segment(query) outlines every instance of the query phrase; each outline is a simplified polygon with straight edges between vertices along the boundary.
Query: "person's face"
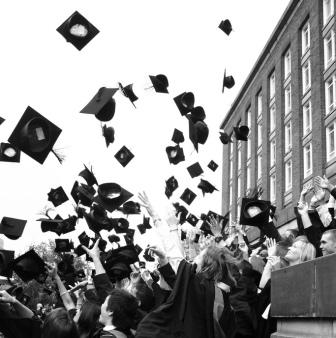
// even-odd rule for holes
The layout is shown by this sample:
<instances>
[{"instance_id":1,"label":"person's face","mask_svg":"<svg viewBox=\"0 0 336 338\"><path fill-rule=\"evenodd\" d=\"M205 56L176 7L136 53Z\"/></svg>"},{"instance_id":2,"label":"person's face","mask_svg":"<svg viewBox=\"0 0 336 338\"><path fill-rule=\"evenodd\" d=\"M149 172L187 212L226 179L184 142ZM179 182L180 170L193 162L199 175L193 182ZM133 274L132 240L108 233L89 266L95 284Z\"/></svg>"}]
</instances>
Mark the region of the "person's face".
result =
<instances>
[{"instance_id":1,"label":"person's face","mask_svg":"<svg viewBox=\"0 0 336 338\"><path fill-rule=\"evenodd\" d=\"M331 254L336 253L336 242L332 240L334 239L328 234L323 234L320 243L320 247L322 251L323 256Z\"/></svg>"},{"instance_id":2,"label":"person's face","mask_svg":"<svg viewBox=\"0 0 336 338\"><path fill-rule=\"evenodd\" d=\"M112 318L112 312L107 310L108 302L110 296L109 296L107 297L106 297L105 301L101 306L101 311L99 319L99 322L104 325L108 325L111 324Z\"/></svg>"},{"instance_id":3,"label":"person's face","mask_svg":"<svg viewBox=\"0 0 336 338\"><path fill-rule=\"evenodd\" d=\"M290 263L294 263L300 260L300 258L302 250L303 243L302 241L298 241L294 243L293 244L289 249L285 257L286 260Z\"/></svg>"},{"instance_id":4,"label":"person's face","mask_svg":"<svg viewBox=\"0 0 336 338\"><path fill-rule=\"evenodd\" d=\"M257 215L261 213L261 209L258 207L256 206L252 206L248 208L247 212L248 214L251 218L256 216Z\"/></svg>"}]
</instances>

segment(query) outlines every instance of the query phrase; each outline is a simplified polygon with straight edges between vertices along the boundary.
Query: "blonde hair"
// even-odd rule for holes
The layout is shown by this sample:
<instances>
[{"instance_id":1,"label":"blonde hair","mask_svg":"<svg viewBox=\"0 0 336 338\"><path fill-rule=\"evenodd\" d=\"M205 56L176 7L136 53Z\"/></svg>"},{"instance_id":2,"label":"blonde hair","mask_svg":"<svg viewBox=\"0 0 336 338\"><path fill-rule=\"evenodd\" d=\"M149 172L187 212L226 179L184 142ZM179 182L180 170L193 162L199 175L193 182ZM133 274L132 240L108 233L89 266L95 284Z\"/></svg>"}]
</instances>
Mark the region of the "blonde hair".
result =
<instances>
[{"instance_id":1,"label":"blonde hair","mask_svg":"<svg viewBox=\"0 0 336 338\"><path fill-rule=\"evenodd\" d=\"M301 262L309 261L310 260L315 259L316 255L316 250L314 246L309 241L307 237L302 235L295 238L295 239L293 242L293 244L297 242L302 242L303 244L301 248L300 261Z\"/></svg>"}]
</instances>

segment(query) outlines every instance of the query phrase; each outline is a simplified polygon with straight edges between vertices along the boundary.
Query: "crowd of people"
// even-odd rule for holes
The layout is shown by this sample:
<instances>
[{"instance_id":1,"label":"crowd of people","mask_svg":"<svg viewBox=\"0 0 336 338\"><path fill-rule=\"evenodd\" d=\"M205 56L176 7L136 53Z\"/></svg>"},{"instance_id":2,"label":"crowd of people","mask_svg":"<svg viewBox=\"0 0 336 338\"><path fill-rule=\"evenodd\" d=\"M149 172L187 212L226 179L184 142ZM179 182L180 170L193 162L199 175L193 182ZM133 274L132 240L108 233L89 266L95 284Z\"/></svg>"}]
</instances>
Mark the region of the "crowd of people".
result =
<instances>
[{"instance_id":1,"label":"crowd of people","mask_svg":"<svg viewBox=\"0 0 336 338\"><path fill-rule=\"evenodd\" d=\"M150 216L161 241L160 245L152 244L145 250L144 259L157 262L151 270L145 262L139 262L133 244L104 253L101 248L99 236L92 247L81 246L88 260L93 262L95 272L85 275L73 288L69 289L59 272L56 264L46 264L45 268L57 287L62 306L43 310L42 303L35 309L31 309L5 290L0 291L0 330L6 338L18 337L67 338L111 337L120 338L180 337L219 338L242 338L269 337L276 329L276 320L272 318L270 293L272 271L314 259L319 256L336 253L336 229L335 208L336 188L324 177L314 177L314 195L309 202L305 200L309 189L303 188L295 210L298 228L287 229L281 236L276 226L276 213L270 203L254 197L244 199L239 222L225 225L225 218L212 216L205 219L207 230L200 237L192 233L181 235L180 225L183 213L180 209L165 221L157 214L145 193L139 194L139 200ZM249 243L245 225L259 227L260 237L258 243Z\"/></svg>"}]
</instances>

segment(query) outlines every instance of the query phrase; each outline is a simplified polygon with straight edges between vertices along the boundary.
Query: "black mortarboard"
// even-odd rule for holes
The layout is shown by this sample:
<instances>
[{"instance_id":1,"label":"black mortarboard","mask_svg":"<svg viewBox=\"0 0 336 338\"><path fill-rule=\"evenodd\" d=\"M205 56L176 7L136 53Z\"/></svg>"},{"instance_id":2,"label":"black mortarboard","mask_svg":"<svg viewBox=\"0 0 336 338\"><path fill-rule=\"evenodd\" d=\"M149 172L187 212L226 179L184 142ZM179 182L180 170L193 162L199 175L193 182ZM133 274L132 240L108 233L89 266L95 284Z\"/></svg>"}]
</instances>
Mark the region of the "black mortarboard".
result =
<instances>
[{"instance_id":1,"label":"black mortarboard","mask_svg":"<svg viewBox=\"0 0 336 338\"><path fill-rule=\"evenodd\" d=\"M155 261L155 258L151 255L149 253L150 248L146 248L143 255L143 258L147 261L151 262Z\"/></svg>"},{"instance_id":2,"label":"black mortarboard","mask_svg":"<svg viewBox=\"0 0 336 338\"><path fill-rule=\"evenodd\" d=\"M10 267L11 264L14 260L14 251L4 250L0 250L0 276L8 277L12 277L12 271Z\"/></svg>"},{"instance_id":3,"label":"black mortarboard","mask_svg":"<svg viewBox=\"0 0 336 338\"><path fill-rule=\"evenodd\" d=\"M104 122L109 121L114 117L116 104L113 96L118 89L116 88L111 88L101 87L97 93L92 99L80 112L84 114L93 114L99 120Z\"/></svg>"},{"instance_id":4,"label":"black mortarboard","mask_svg":"<svg viewBox=\"0 0 336 338\"><path fill-rule=\"evenodd\" d=\"M99 238L99 242L98 247L99 248L101 252L105 252L107 244L107 241L106 241L101 237L99 233L95 233L95 238L93 240L94 244Z\"/></svg>"},{"instance_id":5,"label":"black mortarboard","mask_svg":"<svg viewBox=\"0 0 336 338\"><path fill-rule=\"evenodd\" d=\"M235 85L235 81L233 77L234 76L226 76L226 70L225 68L223 79L222 89L222 93L224 93L224 91L225 87L229 89L233 87Z\"/></svg>"},{"instance_id":6,"label":"black mortarboard","mask_svg":"<svg viewBox=\"0 0 336 338\"><path fill-rule=\"evenodd\" d=\"M173 133L172 140L173 142L177 144L185 142L184 141L184 137L183 133L179 130L175 128Z\"/></svg>"},{"instance_id":7,"label":"black mortarboard","mask_svg":"<svg viewBox=\"0 0 336 338\"><path fill-rule=\"evenodd\" d=\"M169 198L171 197L173 192L178 188L178 182L174 176L172 176L166 181L166 185L165 192L166 196Z\"/></svg>"},{"instance_id":8,"label":"black mortarboard","mask_svg":"<svg viewBox=\"0 0 336 338\"><path fill-rule=\"evenodd\" d=\"M128 232L129 228L129 221L124 218L113 218L109 220L111 220L111 223L116 233L124 233Z\"/></svg>"},{"instance_id":9,"label":"black mortarboard","mask_svg":"<svg viewBox=\"0 0 336 338\"><path fill-rule=\"evenodd\" d=\"M184 92L174 98L174 102L175 102L182 116L183 116L190 112L194 105L195 100L194 95L192 92Z\"/></svg>"},{"instance_id":10,"label":"black mortarboard","mask_svg":"<svg viewBox=\"0 0 336 338\"><path fill-rule=\"evenodd\" d=\"M144 250L137 244L134 246L134 248L138 255Z\"/></svg>"},{"instance_id":11,"label":"black mortarboard","mask_svg":"<svg viewBox=\"0 0 336 338\"><path fill-rule=\"evenodd\" d=\"M187 169L189 173L192 178L196 177L202 174L203 172L203 170L198 162L197 162L192 165L188 167L187 168Z\"/></svg>"},{"instance_id":12,"label":"black mortarboard","mask_svg":"<svg viewBox=\"0 0 336 338\"><path fill-rule=\"evenodd\" d=\"M75 280L75 279L74 256L71 254L64 254L62 255L62 259L58 264L58 270L60 277L61 275L62 280L65 280L68 285L70 284L74 284Z\"/></svg>"},{"instance_id":13,"label":"black mortarboard","mask_svg":"<svg viewBox=\"0 0 336 338\"><path fill-rule=\"evenodd\" d=\"M194 243L198 243L199 242L200 234L196 234L194 239Z\"/></svg>"},{"instance_id":14,"label":"black mortarboard","mask_svg":"<svg viewBox=\"0 0 336 338\"><path fill-rule=\"evenodd\" d=\"M207 139L209 134L209 130L208 127L204 121L197 121L195 124L189 117L189 138L193 144L197 152L198 150L198 144L203 144L205 143Z\"/></svg>"},{"instance_id":15,"label":"black mortarboard","mask_svg":"<svg viewBox=\"0 0 336 338\"><path fill-rule=\"evenodd\" d=\"M200 182L197 187L202 190L203 195L203 197L205 193L213 193L215 190L218 191L218 189L214 187L211 183L205 180L201 179Z\"/></svg>"},{"instance_id":16,"label":"black mortarboard","mask_svg":"<svg viewBox=\"0 0 336 338\"><path fill-rule=\"evenodd\" d=\"M20 150L16 147L12 145L9 143L1 143L0 148L0 161L5 162L20 162Z\"/></svg>"},{"instance_id":17,"label":"black mortarboard","mask_svg":"<svg viewBox=\"0 0 336 338\"><path fill-rule=\"evenodd\" d=\"M25 283L33 279L37 280L39 282L44 282L47 277L47 273L45 267L45 263L40 257L33 249L15 259L12 264L13 270Z\"/></svg>"},{"instance_id":18,"label":"black mortarboard","mask_svg":"<svg viewBox=\"0 0 336 338\"><path fill-rule=\"evenodd\" d=\"M212 170L212 171L216 171L217 167L218 169L218 164L212 160L211 160L208 165L208 168Z\"/></svg>"},{"instance_id":19,"label":"black mortarboard","mask_svg":"<svg viewBox=\"0 0 336 338\"><path fill-rule=\"evenodd\" d=\"M179 204L178 202L174 203L173 204L174 208L175 206L176 212L175 214L177 218L178 216L179 218L181 226L184 222L185 223L187 216L189 212L188 211L184 206Z\"/></svg>"},{"instance_id":20,"label":"black mortarboard","mask_svg":"<svg viewBox=\"0 0 336 338\"><path fill-rule=\"evenodd\" d=\"M81 245L84 245L85 247L89 247L90 243L90 238L86 233L85 231L81 233L78 237L78 239Z\"/></svg>"},{"instance_id":21,"label":"black mortarboard","mask_svg":"<svg viewBox=\"0 0 336 338\"><path fill-rule=\"evenodd\" d=\"M124 240L125 238L126 245L133 245L134 239L135 230L133 229L128 228L126 234L124 236Z\"/></svg>"},{"instance_id":22,"label":"black mortarboard","mask_svg":"<svg viewBox=\"0 0 336 338\"><path fill-rule=\"evenodd\" d=\"M192 191L188 188L187 187L181 196L180 199L185 202L185 203L189 205L193 202L197 195Z\"/></svg>"},{"instance_id":23,"label":"black mortarboard","mask_svg":"<svg viewBox=\"0 0 336 338\"><path fill-rule=\"evenodd\" d=\"M149 75L151 81L156 92L163 93L168 93L168 89L169 84L168 80L166 76L162 74L159 74L155 76Z\"/></svg>"},{"instance_id":24,"label":"black mortarboard","mask_svg":"<svg viewBox=\"0 0 336 338\"><path fill-rule=\"evenodd\" d=\"M120 82L118 82L119 88L122 94L130 100L134 107L136 107L134 103L138 98L135 94L133 90L133 84L130 84L124 87L123 86Z\"/></svg>"},{"instance_id":25,"label":"black mortarboard","mask_svg":"<svg viewBox=\"0 0 336 338\"><path fill-rule=\"evenodd\" d=\"M130 150L125 146L123 146L115 155L115 157L122 166L124 167L132 160L134 156Z\"/></svg>"},{"instance_id":26,"label":"black mortarboard","mask_svg":"<svg viewBox=\"0 0 336 338\"><path fill-rule=\"evenodd\" d=\"M46 232L50 231L56 233L59 237L62 233L62 219L55 219L43 218L39 218L41 219L37 219L37 221L41 221L41 228L42 232Z\"/></svg>"},{"instance_id":27,"label":"black mortarboard","mask_svg":"<svg viewBox=\"0 0 336 338\"><path fill-rule=\"evenodd\" d=\"M21 237L22 234L24 230L25 226L27 222L28 221L9 217L8 217L3 217L0 224L0 233L2 233L7 237L10 239L15 240Z\"/></svg>"},{"instance_id":28,"label":"black mortarboard","mask_svg":"<svg viewBox=\"0 0 336 338\"><path fill-rule=\"evenodd\" d=\"M230 142L232 143L233 142L229 135L228 134L223 132L218 132L220 133L220 137L219 138L223 144L228 144Z\"/></svg>"},{"instance_id":29,"label":"black mortarboard","mask_svg":"<svg viewBox=\"0 0 336 338\"><path fill-rule=\"evenodd\" d=\"M107 213L104 207L99 204L93 203L90 209L90 212L86 220L90 222L88 224L90 228L98 229L98 232L103 229L109 231L113 229L110 218L108 218Z\"/></svg>"},{"instance_id":30,"label":"black mortarboard","mask_svg":"<svg viewBox=\"0 0 336 338\"><path fill-rule=\"evenodd\" d=\"M79 176L83 177L89 186L93 186L95 184L99 185L98 184L98 183L95 176L93 175L92 166L90 171L84 164L85 169L81 171L78 175Z\"/></svg>"},{"instance_id":31,"label":"black mortarboard","mask_svg":"<svg viewBox=\"0 0 336 338\"><path fill-rule=\"evenodd\" d=\"M61 186L55 189L51 189L49 193L48 194L48 201L51 201L56 208L58 206L69 200L63 188Z\"/></svg>"},{"instance_id":32,"label":"black mortarboard","mask_svg":"<svg viewBox=\"0 0 336 338\"><path fill-rule=\"evenodd\" d=\"M108 238L109 242L112 243L116 243L120 242L120 237L116 235L112 234L113 235L109 235Z\"/></svg>"},{"instance_id":33,"label":"black mortarboard","mask_svg":"<svg viewBox=\"0 0 336 338\"><path fill-rule=\"evenodd\" d=\"M235 136L237 140L248 141L249 127L247 126L241 126L239 127L235 127L233 128L235 135Z\"/></svg>"},{"instance_id":34,"label":"black mortarboard","mask_svg":"<svg viewBox=\"0 0 336 338\"><path fill-rule=\"evenodd\" d=\"M138 225L137 227L140 233L142 234L146 233L146 230L148 230L152 228L150 224L150 218L148 217L143 216L143 223Z\"/></svg>"},{"instance_id":35,"label":"black mortarboard","mask_svg":"<svg viewBox=\"0 0 336 338\"><path fill-rule=\"evenodd\" d=\"M74 250L74 252L78 257L86 254L86 260L88 261L92 261L92 260L89 255L88 256L86 252L83 248L81 244L77 246Z\"/></svg>"},{"instance_id":36,"label":"black mortarboard","mask_svg":"<svg viewBox=\"0 0 336 338\"><path fill-rule=\"evenodd\" d=\"M69 252L73 249L74 249L73 243L68 239L55 239L55 252Z\"/></svg>"},{"instance_id":37,"label":"black mortarboard","mask_svg":"<svg viewBox=\"0 0 336 338\"><path fill-rule=\"evenodd\" d=\"M181 241L185 240L186 238L186 232L182 230L181 231Z\"/></svg>"},{"instance_id":38,"label":"black mortarboard","mask_svg":"<svg viewBox=\"0 0 336 338\"><path fill-rule=\"evenodd\" d=\"M243 225L260 226L261 226L268 223L270 214L270 208L271 204L270 201L251 199L247 198L243 198L241 204L241 211L239 223ZM250 217L248 211L249 207L256 207L260 208L261 212L255 216L254 217Z\"/></svg>"},{"instance_id":39,"label":"black mortarboard","mask_svg":"<svg viewBox=\"0 0 336 338\"><path fill-rule=\"evenodd\" d=\"M77 192L80 203L88 207L90 207L93 201L96 191L94 187L84 184L78 185L77 191Z\"/></svg>"},{"instance_id":40,"label":"black mortarboard","mask_svg":"<svg viewBox=\"0 0 336 338\"><path fill-rule=\"evenodd\" d=\"M117 209L125 214L129 215L130 214L138 214L141 212L141 208L139 203L137 202L132 201L128 201L121 206L123 207L120 207Z\"/></svg>"},{"instance_id":41,"label":"black mortarboard","mask_svg":"<svg viewBox=\"0 0 336 338\"><path fill-rule=\"evenodd\" d=\"M71 216L67 218L66 219L62 220L61 224L61 228L62 234L65 234L71 232L75 230L75 228L77 221L77 217L75 216Z\"/></svg>"},{"instance_id":42,"label":"black mortarboard","mask_svg":"<svg viewBox=\"0 0 336 338\"><path fill-rule=\"evenodd\" d=\"M208 234L213 235L213 234L209 225L206 221L210 222L210 217L212 216L216 219L218 218L220 223L223 220L221 232L223 233L225 227L229 219L225 216L220 215L212 211L209 211L205 216L200 218L203 220L202 226L201 224L200 231L201 229L206 237Z\"/></svg>"},{"instance_id":43,"label":"black mortarboard","mask_svg":"<svg viewBox=\"0 0 336 338\"><path fill-rule=\"evenodd\" d=\"M113 127L108 127L104 124L102 128L102 133L104 138L105 138L106 145L108 148L109 144L110 144L114 142L114 139L115 131Z\"/></svg>"},{"instance_id":44,"label":"black mortarboard","mask_svg":"<svg viewBox=\"0 0 336 338\"><path fill-rule=\"evenodd\" d=\"M99 32L99 30L89 22L86 18L82 16L79 12L75 11L62 25L57 28L57 31L65 38L67 42L69 42L79 50L86 46Z\"/></svg>"},{"instance_id":45,"label":"black mortarboard","mask_svg":"<svg viewBox=\"0 0 336 338\"><path fill-rule=\"evenodd\" d=\"M116 262L110 265L106 268L108 276L109 276L112 281L119 281L130 276L131 270L128 264L126 264L123 262Z\"/></svg>"},{"instance_id":46,"label":"black mortarboard","mask_svg":"<svg viewBox=\"0 0 336 338\"><path fill-rule=\"evenodd\" d=\"M145 269L146 267L146 262L142 261L139 261L139 268L141 269Z\"/></svg>"},{"instance_id":47,"label":"black mortarboard","mask_svg":"<svg viewBox=\"0 0 336 338\"><path fill-rule=\"evenodd\" d=\"M104 208L110 212L114 211L134 195L115 183L105 183L98 186L98 196L96 196L94 200L99 204L103 206Z\"/></svg>"},{"instance_id":48,"label":"black mortarboard","mask_svg":"<svg viewBox=\"0 0 336 338\"><path fill-rule=\"evenodd\" d=\"M196 216L190 213L187 218L186 221L191 224L191 225L195 227L199 220Z\"/></svg>"},{"instance_id":49,"label":"black mortarboard","mask_svg":"<svg viewBox=\"0 0 336 338\"><path fill-rule=\"evenodd\" d=\"M192 122L195 123L198 121L204 121L204 120L206 117L205 111L204 111L203 107L200 106L194 107L187 116L189 120L190 118Z\"/></svg>"},{"instance_id":50,"label":"black mortarboard","mask_svg":"<svg viewBox=\"0 0 336 338\"><path fill-rule=\"evenodd\" d=\"M76 204L80 203L79 202L79 195L78 190L79 184L76 180L75 182L70 193Z\"/></svg>"},{"instance_id":51,"label":"black mortarboard","mask_svg":"<svg viewBox=\"0 0 336 338\"><path fill-rule=\"evenodd\" d=\"M227 19L221 21L218 27L226 34L228 35L230 34L232 30L232 26L230 21Z\"/></svg>"},{"instance_id":52,"label":"black mortarboard","mask_svg":"<svg viewBox=\"0 0 336 338\"><path fill-rule=\"evenodd\" d=\"M84 208L77 205L75 207L75 212L77 213L77 217L82 219L84 216L85 210Z\"/></svg>"},{"instance_id":53,"label":"black mortarboard","mask_svg":"<svg viewBox=\"0 0 336 338\"><path fill-rule=\"evenodd\" d=\"M43 164L46 158L54 145L62 130L32 108L28 106L12 133L8 140L13 145L41 164Z\"/></svg>"},{"instance_id":54,"label":"black mortarboard","mask_svg":"<svg viewBox=\"0 0 336 338\"><path fill-rule=\"evenodd\" d=\"M15 285L6 290L6 292L17 299L21 304L26 305L27 305L30 299L30 298L26 293L25 295L24 290L22 286Z\"/></svg>"},{"instance_id":55,"label":"black mortarboard","mask_svg":"<svg viewBox=\"0 0 336 338\"><path fill-rule=\"evenodd\" d=\"M0 116L0 125L6 120Z\"/></svg>"},{"instance_id":56,"label":"black mortarboard","mask_svg":"<svg viewBox=\"0 0 336 338\"><path fill-rule=\"evenodd\" d=\"M178 145L175 146L170 146L166 147L166 151L168 158L169 162L175 165L185 160L183 149Z\"/></svg>"},{"instance_id":57,"label":"black mortarboard","mask_svg":"<svg viewBox=\"0 0 336 338\"><path fill-rule=\"evenodd\" d=\"M95 233L99 233L100 231L104 229L101 223L100 225L91 214L85 213L84 215L84 219L85 219L90 230L91 230Z\"/></svg>"}]
</instances>

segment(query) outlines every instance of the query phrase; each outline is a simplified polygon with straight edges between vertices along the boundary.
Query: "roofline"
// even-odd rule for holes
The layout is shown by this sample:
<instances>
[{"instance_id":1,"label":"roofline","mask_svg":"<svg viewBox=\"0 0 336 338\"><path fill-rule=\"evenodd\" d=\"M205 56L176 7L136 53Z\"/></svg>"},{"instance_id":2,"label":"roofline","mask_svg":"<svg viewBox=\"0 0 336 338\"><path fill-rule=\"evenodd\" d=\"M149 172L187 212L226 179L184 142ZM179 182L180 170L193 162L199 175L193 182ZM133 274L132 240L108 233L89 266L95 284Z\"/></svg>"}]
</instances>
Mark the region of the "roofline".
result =
<instances>
[{"instance_id":1,"label":"roofline","mask_svg":"<svg viewBox=\"0 0 336 338\"><path fill-rule=\"evenodd\" d=\"M251 84L255 76L259 70L264 60L274 44L277 40L278 36L284 27L292 13L292 12L301 0L292 0L288 5L271 35L254 65L251 70L234 101L233 102L229 110L220 125L220 129L224 129L225 124L227 123L231 116L234 110L235 110L250 84Z\"/></svg>"}]
</instances>

